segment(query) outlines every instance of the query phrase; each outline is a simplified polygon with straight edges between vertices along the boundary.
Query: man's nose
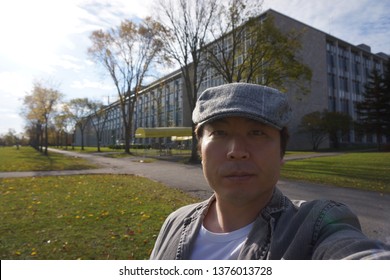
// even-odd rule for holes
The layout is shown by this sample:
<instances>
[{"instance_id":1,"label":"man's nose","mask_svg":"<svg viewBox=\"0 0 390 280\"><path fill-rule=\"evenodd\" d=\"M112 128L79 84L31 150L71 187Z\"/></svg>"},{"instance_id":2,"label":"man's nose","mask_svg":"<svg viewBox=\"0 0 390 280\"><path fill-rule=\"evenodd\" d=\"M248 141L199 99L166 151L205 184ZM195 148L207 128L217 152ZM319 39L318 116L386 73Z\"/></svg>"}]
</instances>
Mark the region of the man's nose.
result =
<instances>
[{"instance_id":1,"label":"man's nose","mask_svg":"<svg viewBox=\"0 0 390 280\"><path fill-rule=\"evenodd\" d=\"M249 153L247 149L247 146L244 139L240 136L232 137L230 141L227 154L227 158L231 160L237 160L248 159L249 157Z\"/></svg>"}]
</instances>

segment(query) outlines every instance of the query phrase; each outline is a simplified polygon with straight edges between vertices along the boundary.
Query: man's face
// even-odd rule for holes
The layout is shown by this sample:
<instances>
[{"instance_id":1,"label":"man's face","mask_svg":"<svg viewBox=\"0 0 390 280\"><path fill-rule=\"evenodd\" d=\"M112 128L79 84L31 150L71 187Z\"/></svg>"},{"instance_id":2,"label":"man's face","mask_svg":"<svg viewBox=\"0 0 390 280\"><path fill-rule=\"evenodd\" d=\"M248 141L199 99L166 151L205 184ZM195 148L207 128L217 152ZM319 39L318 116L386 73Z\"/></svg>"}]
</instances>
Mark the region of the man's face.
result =
<instances>
[{"instance_id":1,"label":"man's face","mask_svg":"<svg viewBox=\"0 0 390 280\"><path fill-rule=\"evenodd\" d=\"M217 198L237 204L245 204L249 202L256 202L268 200L272 194L275 185L279 177L282 160L280 154L280 134L279 130L256 121L240 117L230 117L205 124L203 130L203 135L201 139L200 148L204 175L210 186L215 191Z\"/></svg>"}]
</instances>

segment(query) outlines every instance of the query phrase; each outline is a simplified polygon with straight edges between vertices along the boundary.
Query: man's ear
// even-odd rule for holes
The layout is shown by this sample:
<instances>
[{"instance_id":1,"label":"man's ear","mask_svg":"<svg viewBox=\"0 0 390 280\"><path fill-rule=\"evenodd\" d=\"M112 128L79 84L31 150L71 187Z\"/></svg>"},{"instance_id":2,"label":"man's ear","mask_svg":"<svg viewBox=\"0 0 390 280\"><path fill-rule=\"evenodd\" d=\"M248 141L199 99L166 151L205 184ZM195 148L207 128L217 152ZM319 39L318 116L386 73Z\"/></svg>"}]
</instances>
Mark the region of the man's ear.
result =
<instances>
[{"instance_id":1,"label":"man's ear","mask_svg":"<svg viewBox=\"0 0 390 280\"><path fill-rule=\"evenodd\" d=\"M280 162L281 164L282 167L285 163L286 162L284 158L282 158Z\"/></svg>"}]
</instances>

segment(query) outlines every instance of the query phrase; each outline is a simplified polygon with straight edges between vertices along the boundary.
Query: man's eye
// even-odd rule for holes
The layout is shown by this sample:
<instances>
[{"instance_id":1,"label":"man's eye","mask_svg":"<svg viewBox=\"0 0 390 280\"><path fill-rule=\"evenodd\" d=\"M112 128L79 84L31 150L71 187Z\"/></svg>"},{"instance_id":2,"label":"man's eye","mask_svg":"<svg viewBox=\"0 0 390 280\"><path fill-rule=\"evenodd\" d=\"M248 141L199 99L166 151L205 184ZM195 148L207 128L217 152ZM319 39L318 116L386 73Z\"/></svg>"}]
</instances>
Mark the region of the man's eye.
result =
<instances>
[{"instance_id":1,"label":"man's eye","mask_svg":"<svg viewBox=\"0 0 390 280\"><path fill-rule=\"evenodd\" d=\"M216 131L212 131L211 135L214 136L225 136L227 134L226 131L222 130L214 130Z\"/></svg>"},{"instance_id":2,"label":"man's eye","mask_svg":"<svg viewBox=\"0 0 390 280\"><path fill-rule=\"evenodd\" d=\"M252 130L250 134L256 136L260 136L264 135L263 131L259 130Z\"/></svg>"}]
</instances>

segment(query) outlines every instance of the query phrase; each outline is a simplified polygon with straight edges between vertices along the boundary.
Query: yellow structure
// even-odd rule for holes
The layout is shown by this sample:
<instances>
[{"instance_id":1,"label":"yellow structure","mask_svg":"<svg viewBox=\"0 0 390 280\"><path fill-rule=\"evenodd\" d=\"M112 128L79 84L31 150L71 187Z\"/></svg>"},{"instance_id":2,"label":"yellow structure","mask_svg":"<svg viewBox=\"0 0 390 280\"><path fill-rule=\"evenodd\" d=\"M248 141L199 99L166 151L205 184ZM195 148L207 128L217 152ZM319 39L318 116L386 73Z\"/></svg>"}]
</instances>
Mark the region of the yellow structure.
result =
<instances>
[{"instance_id":1,"label":"yellow structure","mask_svg":"<svg viewBox=\"0 0 390 280\"><path fill-rule=\"evenodd\" d=\"M192 133L192 128L190 127L166 127L146 128L140 127L136 129L135 136L137 138L152 138L171 137L175 139L176 140L186 140L191 139Z\"/></svg>"}]
</instances>

